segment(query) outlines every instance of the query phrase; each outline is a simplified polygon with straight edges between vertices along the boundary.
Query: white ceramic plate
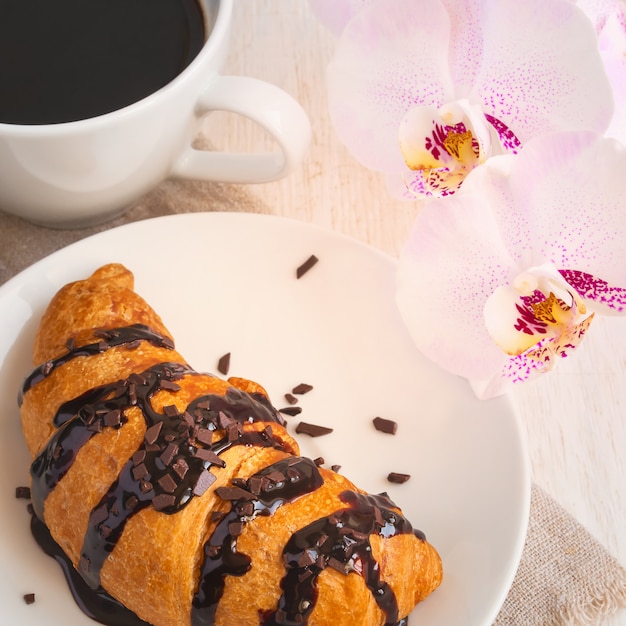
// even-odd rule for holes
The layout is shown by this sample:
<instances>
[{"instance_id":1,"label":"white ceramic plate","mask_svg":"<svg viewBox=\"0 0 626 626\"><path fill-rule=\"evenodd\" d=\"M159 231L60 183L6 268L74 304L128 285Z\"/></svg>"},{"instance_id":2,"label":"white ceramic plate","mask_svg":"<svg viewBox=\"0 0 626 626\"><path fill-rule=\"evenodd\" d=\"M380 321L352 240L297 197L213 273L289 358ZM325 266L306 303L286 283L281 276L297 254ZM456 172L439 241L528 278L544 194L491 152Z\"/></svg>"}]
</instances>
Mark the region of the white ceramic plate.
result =
<instances>
[{"instance_id":1,"label":"white ceramic plate","mask_svg":"<svg viewBox=\"0 0 626 626\"><path fill-rule=\"evenodd\" d=\"M25 501L14 498L15 487L27 484L29 459L21 434L16 396L21 380L31 369L30 348L39 318L51 295L66 282L85 277L104 262L119 261L135 272L136 288L160 314L177 342L177 348L197 370L215 371L218 357L231 351L230 375L255 379L265 386L278 409L286 405L283 395L302 381L315 387L300 398L301 416L288 418L293 429L300 419L333 428L333 434L317 438L298 436L305 454L342 466L341 472L372 493L386 491L439 550L446 570L444 584L412 613L409 626L490 626L507 593L520 558L527 525L530 489L526 450L518 419L507 398L478 402L465 382L440 371L415 351L394 306L394 260L362 244L303 222L259 215L210 213L172 216L126 225L78 242L36 263L0 288L0 420L0 593L3 622L28 626L74 626L92 624L74 604L57 563L42 553L31 537ZM376 432L371 422L376 415L397 421L396 436ZM313 253L320 262L298 281L295 276L296 268ZM386 481L390 471L411 474L410 480L400 486ZM26 606L22 594L34 591L37 602Z\"/></svg>"}]
</instances>

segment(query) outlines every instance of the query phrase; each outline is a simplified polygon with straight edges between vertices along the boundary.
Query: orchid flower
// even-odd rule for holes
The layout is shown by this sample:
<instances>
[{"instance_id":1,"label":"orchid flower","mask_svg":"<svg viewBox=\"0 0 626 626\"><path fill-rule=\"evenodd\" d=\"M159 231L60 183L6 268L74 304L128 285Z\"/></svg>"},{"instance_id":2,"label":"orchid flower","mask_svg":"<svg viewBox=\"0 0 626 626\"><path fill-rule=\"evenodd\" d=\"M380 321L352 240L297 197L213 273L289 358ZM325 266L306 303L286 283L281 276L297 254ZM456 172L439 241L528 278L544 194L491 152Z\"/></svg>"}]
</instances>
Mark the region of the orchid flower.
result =
<instances>
[{"instance_id":1,"label":"orchid flower","mask_svg":"<svg viewBox=\"0 0 626 626\"><path fill-rule=\"evenodd\" d=\"M615 101L615 113L607 131L606 135L626 143L626 0L577 0L576 4L589 17L596 31L601 57L612 88Z\"/></svg>"},{"instance_id":2,"label":"orchid flower","mask_svg":"<svg viewBox=\"0 0 626 626\"><path fill-rule=\"evenodd\" d=\"M620 142L589 132L563 132L544 135L528 141L516 156L496 156L467 176L461 192L447 198L428 198L417 216L414 230L401 255L398 268L397 301L403 319L418 349L442 368L468 379L479 398L502 394L512 385L551 370L561 358L570 357L592 325L595 314L626 314L626 149Z\"/></svg>"},{"instance_id":3,"label":"orchid flower","mask_svg":"<svg viewBox=\"0 0 626 626\"><path fill-rule=\"evenodd\" d=\"M565 130L589 130L604 133L614 110L611 89L604 71L592 25L580 9L567 0L369 0L345 25L328 69L328 101L332 120L339 138L365 167L386 173L392 195L408 198L452 195L471 171L497 154L516 153L526 141L543 133Z\"/></svg>"}]
</instances>

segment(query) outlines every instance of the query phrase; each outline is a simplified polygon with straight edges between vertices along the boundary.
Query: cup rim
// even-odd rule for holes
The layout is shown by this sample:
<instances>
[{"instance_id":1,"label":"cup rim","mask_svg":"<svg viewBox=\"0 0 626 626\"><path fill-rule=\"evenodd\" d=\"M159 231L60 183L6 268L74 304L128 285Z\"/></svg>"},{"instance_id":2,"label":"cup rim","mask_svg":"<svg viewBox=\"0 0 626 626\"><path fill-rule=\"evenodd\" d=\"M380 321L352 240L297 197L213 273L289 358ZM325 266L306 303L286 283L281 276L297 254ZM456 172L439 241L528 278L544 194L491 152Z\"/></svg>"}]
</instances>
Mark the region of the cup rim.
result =
<instances>
[{"instance_id":1,"label":"cup rim","mask_svg":"<svg viewBox=\"0 0 626 626\"><path fill-rule=\"evenodd\" d=\"M234 0L215 0L217 4L217 10L213 26L204 44L199 52L187 67L174 78L162 87L141 99L116 110L96 116L73 121L44 124L16 124L0 122L0 136L33 136L65 134L69 131L75 132L91 127L95 127L108 124L112 120L133 114L165 96L171 91L178 88L178 84L187 80L189 76L196 73L196 68L203 63L204 58L214 54L214 50L220 46L223 38L228 36ZM205 0L197 0L204 4Z\"/></svg>"}]
</instances>

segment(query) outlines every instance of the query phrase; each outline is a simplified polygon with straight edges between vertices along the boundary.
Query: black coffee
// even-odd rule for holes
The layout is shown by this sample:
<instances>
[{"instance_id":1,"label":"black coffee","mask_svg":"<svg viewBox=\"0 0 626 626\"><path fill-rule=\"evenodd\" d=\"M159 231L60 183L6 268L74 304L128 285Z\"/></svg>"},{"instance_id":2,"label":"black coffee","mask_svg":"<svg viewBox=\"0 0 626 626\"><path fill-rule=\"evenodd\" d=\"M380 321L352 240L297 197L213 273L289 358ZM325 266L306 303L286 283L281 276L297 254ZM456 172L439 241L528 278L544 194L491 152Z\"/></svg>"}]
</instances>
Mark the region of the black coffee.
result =
<instances>
[{"instance_id":1,"label":"black coffee","mask_svg":"<svg viewBox=\"0 0 626 626\"><path fill-rule=\"evenodd\" d=\"M139 100L161 88L181 73L199 52L205 41L205 15L197 0L0 0L0 122L14 124L50 124L86 119L116 110Z\"/></svg>"}]
</instances>

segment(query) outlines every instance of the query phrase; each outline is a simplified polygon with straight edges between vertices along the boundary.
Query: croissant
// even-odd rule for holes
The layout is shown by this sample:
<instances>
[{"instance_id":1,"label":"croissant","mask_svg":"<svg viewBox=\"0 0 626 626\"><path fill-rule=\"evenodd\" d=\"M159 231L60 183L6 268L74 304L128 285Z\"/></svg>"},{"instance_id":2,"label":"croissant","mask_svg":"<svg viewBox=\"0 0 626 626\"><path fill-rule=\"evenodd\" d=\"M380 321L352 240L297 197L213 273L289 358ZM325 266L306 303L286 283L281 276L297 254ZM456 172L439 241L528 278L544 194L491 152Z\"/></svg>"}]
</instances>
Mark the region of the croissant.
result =
<instances>
[{"instance_id":1,"label":"croissant","mask_svg":"<svg viewBox=\"0 0 626 626\"><path fill-rule=\"evenodd\" d=\"M87 589L122 605L137 615L137 622L161 626L246 626L250 625L375 626L405 623L405 618L443 580L440 555L385 495L368 495L342 476L300 455L298 446L260 384L240 378L224 378L194 371L177 351L161 319L133 289L133 274L120 264L108 264L86 279L66 285L55 295L44 314L34 341L33 359L36 366L19 393L23 431L32 458L31 491L34 524L44 525Z\"/></svg>"}]
</instances>

